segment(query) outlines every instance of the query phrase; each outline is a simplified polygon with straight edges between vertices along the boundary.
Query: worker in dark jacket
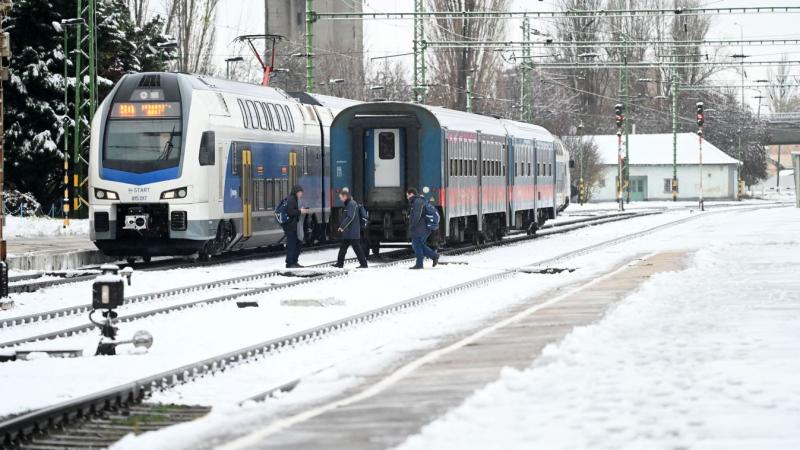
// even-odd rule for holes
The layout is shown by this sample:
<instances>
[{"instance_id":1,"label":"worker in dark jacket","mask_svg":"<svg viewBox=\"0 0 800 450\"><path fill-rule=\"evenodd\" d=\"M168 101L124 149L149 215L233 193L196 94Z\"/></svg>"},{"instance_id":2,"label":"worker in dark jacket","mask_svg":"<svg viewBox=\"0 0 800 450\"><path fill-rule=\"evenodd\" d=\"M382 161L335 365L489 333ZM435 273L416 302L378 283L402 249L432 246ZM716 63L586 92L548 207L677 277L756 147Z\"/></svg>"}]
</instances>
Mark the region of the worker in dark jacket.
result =
<instances>
[{"instance_id":1,"label":"worker in dark jacket","mask_svg":"<svg viewBox=\"0 0 800 450\"><path fill-rule=\"evenodd\" d=\"M339 193L339 199L343 202L344 206L341 222L338 229L341 241L337 262L334 267L342 268L348 247L352 247L360 264L359 268L368 268L367 262L361 242L361 220L358 203L352 198L348 189L344 187Z\"/></svg>"},{"instance_id":2,"label":"worker in dark jacket","mask_svg":"<svg viewBox=\"0 0 800 450\"><path fill-rule=\"evenodd\" d=\"M303 267L298 264L298 260L302 245L299 236L300 216L308 212L308 208L300 207L300 200L303 196L303 188L299 185L295 185L292 189L287 201L287 211L288 221L283 224L283 228L286 240L286 268L298 268Z\"/></svg>"},{"instance_id":3,"label":"worker in dark jacket","mask_svg":"<svg viewBox=\"0 0 800 450\"><path fill-rule=\"evenodd\" d=\"M409 269L423 269L424 256L432 259L434 268L438 264L439 256L435 251L426 245L426 243L431 232L428 228L425 216L425 209L426 201L424 197L420 196L415 188L410 188L406 190L406 195L409 202L409 233L416 258L416 264Z\"/></svg>"}]
</instances>

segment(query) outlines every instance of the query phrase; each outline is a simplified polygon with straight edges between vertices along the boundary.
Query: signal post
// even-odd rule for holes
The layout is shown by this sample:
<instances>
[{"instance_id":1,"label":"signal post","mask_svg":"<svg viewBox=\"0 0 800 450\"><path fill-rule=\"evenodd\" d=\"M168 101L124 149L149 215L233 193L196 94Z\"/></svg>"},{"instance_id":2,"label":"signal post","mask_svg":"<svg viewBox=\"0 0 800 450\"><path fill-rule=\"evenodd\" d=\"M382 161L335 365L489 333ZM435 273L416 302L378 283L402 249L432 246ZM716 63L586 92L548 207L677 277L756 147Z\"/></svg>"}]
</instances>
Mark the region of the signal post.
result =
<instances>
[{"instance_id":1,"label":"signal post","mask_svg":"<svg viewBox=\"0 0 800 450\"><path fill-rule=\"evenodd\" d=\"M618 146L618 174L616 186L617 190L617 200L620 211L624 211L623 190L624 183L623 178L623 155L622 136L623 132L622 129L625 119L623 105L619 103L615 105L615 120L617 128Z\"/></svg>"},{"instance_id":2,"label":"signal post","mask_svg":"<svg viewBox=\"0 0 800 450\"><path fill-rule=\"evenodd\" d=\"M699 197L699 206L701 211L704 211L703 177L704 177L703 168L703 155L702 151L703 139L704 111L704 106L703 102L696 102L696 108L697 114L696 116L698 128L697 135L698 133L699 155L699 166L700 174L699 190L700 188Z\"/></svg>"}]
</instances>

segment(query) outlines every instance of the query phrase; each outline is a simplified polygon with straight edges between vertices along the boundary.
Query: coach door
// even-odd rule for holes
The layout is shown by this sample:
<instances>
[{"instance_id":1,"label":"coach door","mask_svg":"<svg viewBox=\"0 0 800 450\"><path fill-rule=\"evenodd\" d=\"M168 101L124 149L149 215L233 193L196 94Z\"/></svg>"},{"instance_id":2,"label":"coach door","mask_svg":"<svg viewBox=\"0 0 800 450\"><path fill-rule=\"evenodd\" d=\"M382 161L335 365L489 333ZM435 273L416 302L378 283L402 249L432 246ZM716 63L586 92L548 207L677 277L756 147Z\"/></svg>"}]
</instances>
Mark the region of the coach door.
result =
<instances>
[{"instance_id":1,"label":"coach door","mask_svg":"<svg viewBox=\"0 0 800 450\"><path fill-rule=\"evenodd\" d=\"M253 184L252 153L249 148L242 149L242 169L241 173L242 193L241 197L242 201L243 226L242 231L243 237L248 238L252 235L252 220L253 198Z\"/></svg>"},{"instance_id":2,"label":"coach door","mask_svg":"<svg viewBox=\"0 0 800 450\"><path fill-rule=\"evenodd\" d=\"M399 129L376 129L374 133L373 150L374 172L374 187L378 188L383 187L401 187L400 140L400 136Z\"/></svg>"}]
</instances>

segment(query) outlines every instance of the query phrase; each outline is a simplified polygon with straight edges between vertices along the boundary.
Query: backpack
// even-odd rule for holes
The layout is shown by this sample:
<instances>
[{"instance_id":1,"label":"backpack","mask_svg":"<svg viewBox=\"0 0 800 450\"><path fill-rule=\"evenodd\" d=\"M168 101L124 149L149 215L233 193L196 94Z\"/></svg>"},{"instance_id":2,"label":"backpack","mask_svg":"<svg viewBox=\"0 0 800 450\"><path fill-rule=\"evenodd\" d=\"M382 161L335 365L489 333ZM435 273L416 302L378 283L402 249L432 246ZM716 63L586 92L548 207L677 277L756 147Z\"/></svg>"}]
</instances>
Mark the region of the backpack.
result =
<instances>
[{"instance_id":1,"label":"backpack","mask_svg":"<svg viewBox=\"0 0 800 450\"><path fill-rule=\"evenodd\" d=\"M360 221L360 225L362 230L366 229L368 225L369 221L369 214L365 207L363 205L359 204L357 208L358 213Z\"/></svg>"},{"instance_id":2,"label":"backpack","mask_svg":"<svg viewBox=\"0 0 800 450\"><path fill-rule=\"evenodd\" d=\"M426 226L429 231L434 231L438 230L440 221L440 216L437 209L430 203L426 202L424 208L424 213L426 222Z\"/></svg>"},{"instance_id":3,"label":"backpack","mask_svg":"<svg viewBox=\"0 0 800 450\"><path fill-rule=\"evenodd\" d=\"M288 196L279 203L274 212L276 221L281 225L285 224L289 221L288 210Z\"/></svg>"}]
</instances>

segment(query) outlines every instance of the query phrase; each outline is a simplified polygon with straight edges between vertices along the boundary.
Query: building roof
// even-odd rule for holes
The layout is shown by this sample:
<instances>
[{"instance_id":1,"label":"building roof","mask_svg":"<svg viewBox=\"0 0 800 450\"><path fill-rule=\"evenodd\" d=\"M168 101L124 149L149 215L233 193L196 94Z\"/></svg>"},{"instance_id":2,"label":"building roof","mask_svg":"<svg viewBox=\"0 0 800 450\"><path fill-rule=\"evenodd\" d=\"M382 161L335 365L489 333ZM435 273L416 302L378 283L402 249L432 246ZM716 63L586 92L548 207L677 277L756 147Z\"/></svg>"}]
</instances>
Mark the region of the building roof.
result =
<instances>
[{"instance_id":1,"label":"building roof","mask_svg":"<svg viewBox=\"0 0 800 450\"><path fill-rule=\"evenodd\" d=\"M673 136L670 132L663 134L629 134L629 156L631 165L671 165L673 161ZM695 165L699 163L698 138L695 133L678 133L677 138L677 163L681 165ZM617 164L618 140L617 135L597 135L593 136L583 136L585 140L593 139L597 145L600 161L604 164ZM703 144L703 164L738 164L737 160L729 156L704 139Z\"/></svg>"}]
</instances>

